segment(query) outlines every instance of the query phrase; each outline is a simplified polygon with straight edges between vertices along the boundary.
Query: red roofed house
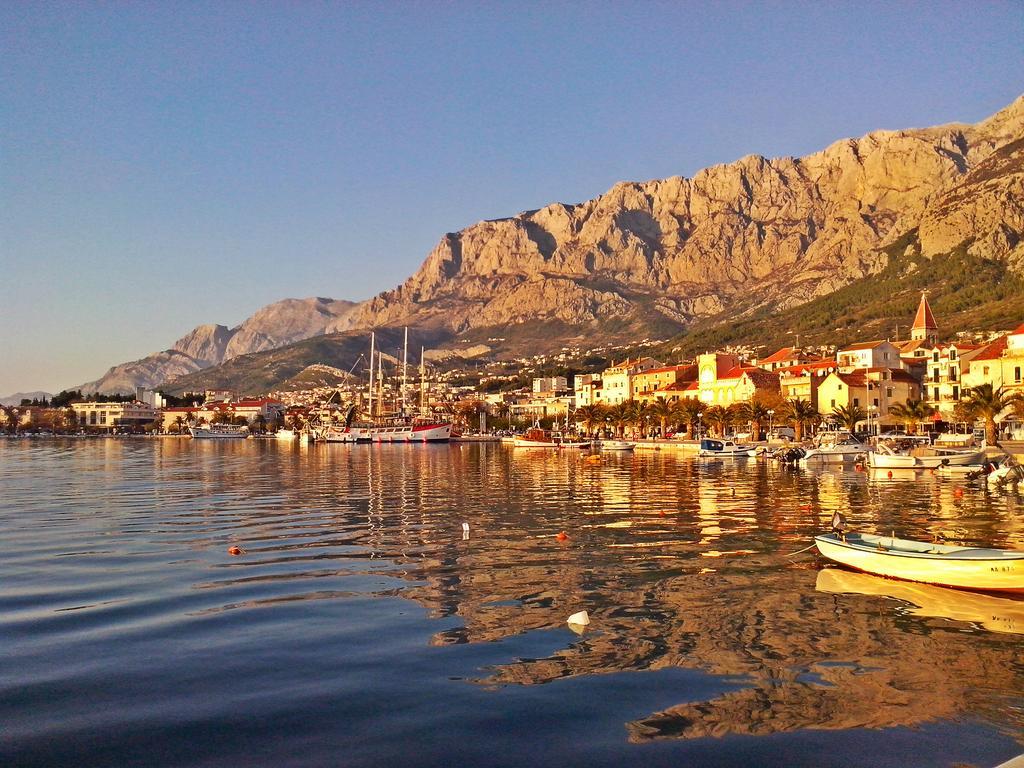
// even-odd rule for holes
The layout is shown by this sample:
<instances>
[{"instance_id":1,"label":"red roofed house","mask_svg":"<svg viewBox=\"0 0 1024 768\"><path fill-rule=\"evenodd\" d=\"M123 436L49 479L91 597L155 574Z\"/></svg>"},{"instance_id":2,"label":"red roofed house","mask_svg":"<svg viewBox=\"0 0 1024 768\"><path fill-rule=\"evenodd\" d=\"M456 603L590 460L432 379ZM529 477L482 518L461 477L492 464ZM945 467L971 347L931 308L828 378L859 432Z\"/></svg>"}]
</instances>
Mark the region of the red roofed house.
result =
<instances>
[{"instance_id":1,"label":"red roofed house","mask_svg":"<svg viewBox=\"0 0 1024 768\"><path fill-rule=\"evenodd\" d=\"M784 368L788 368L797 366L801 364L810 363L819 361L821 358L803 351L800 347L783 347L767 357L757 362L758 367L771 371L776 372Z\"/></svg>"},{"instance_id":2,"label":"red roofed house","mask_svg":"<svg viewBox=\"0 0 1024 768\"><path fill-rule=\"evenodd\" d=\"M633 399L650 402L662 397L668 400L679 399L689 384L697 380L697 364L685 364L650 369L633 375L631 383Z\"/></svg>"},{"instance_id":3,"label":"red roofed house","mask_svg":"<svg viewBox=\"0 0 1024 768\"><path fill-rule=\"evenodd\" d=\"M759 392L772 393L779 393L779 375L758 367L741 365L737 356L718 353L701 354L698 359L698 385L699 389L695 390L699 399L709 405L720 405L726 407L735 402L748 402Z\"/></svg>"},{"instance_id":4,"label":"red roofed house","mask_svg":"<svg viewBox=\"0 0 1024 768\"><path fill-rule=\"evenodd\" d=\"M826 377L818 387L817 408L819 413L827 416L832 414L835 408L857 406L869 416L867 420L875 427L898 424L898 420L889 415L889 410L892 406L910 399L920 399L920 386L915 378L905 370L880 367L841 372L835 372Z\"/></svg>"},{"instance_id":5,"label":"red roofed house","mask_svg":"<svg viewBox=\"0 0 1024 768\"><path fill-rule=\"evenodd\" d=\"M924 360L925 368L923 372L922 389L923 399L938 410L942 420L949 421L953 420L953 410L962 397L963 391L962 375L971 361L986 348L982 345L958 343L935 344L928 352Z\"/></svg>"},{"instance_id":6,"label":"red roofed house","mask_svg":"<svg viewBox=\"0 0 1024 768\"><path fill-rule=\"evenodd\" d=\"M824 378L838 370L838 363L834 360L820 360L797 365L780 368L775 372L779 375L780 389L783 397L787 400L798 399L808 401L817 408L817 390Z\"/></svg>"},{"instance_id":7,"label":"red roofed house","mask_svg":"<svg viewBox=\"0 0 1024 768\"><path fill-rule=\"evenodd\" d=\"M969 369L962 375L964 387L972 387L987 383L997 389L1001 387L1006 391L1024 393L1024 323L1011 332L993 341L983 348L969 360Z\"/></svg>"},{"instance_id":8,"label":"red roofed house","mask_svg":"<svg viewBox=\"0 0 1024 768\"><path fill-rule=\"evenodd\" d=\"M860 368L873 368L877 367L898 368L905 368L906 364L901 358L900 350L890 342L885 340L878 340L849 345L837 351L837 360L840 371L848 372Z\"/></svg>"}]
</instances>

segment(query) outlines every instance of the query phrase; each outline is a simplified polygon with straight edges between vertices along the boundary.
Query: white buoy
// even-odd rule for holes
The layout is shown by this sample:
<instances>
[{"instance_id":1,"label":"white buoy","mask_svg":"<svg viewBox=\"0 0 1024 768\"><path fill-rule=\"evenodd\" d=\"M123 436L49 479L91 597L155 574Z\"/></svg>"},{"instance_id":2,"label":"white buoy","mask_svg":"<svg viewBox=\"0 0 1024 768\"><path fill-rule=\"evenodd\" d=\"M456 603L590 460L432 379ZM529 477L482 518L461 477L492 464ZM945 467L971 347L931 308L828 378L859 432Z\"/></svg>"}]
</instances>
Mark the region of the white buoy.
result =
<instances>
[{"instance_id":1,"label":"white buoy","mask_svg":"<svg viewBox=\"0 0 1024 768\"><path fill-rule=\"evenodd\" d=\"M566 622L571 625L586 626L590 623L588 612L584 610L571 615Z\"/></svg>"}]
</instances>

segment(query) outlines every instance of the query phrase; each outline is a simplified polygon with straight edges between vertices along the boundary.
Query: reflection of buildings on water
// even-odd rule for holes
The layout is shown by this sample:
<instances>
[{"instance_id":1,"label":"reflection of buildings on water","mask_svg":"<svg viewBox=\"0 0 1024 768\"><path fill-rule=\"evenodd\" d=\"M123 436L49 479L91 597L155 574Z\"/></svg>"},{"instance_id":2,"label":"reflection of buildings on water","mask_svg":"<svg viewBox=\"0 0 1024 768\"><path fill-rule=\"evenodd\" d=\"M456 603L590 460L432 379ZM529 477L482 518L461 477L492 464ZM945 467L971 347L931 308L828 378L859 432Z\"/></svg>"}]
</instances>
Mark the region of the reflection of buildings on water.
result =
<instances>
[{"instance_id":1,"label":"reflection of buildings on water","mask_svg":"<svg viewBox=\"0 0 1024 768\"><path fill-rule=\"evenodd\" d=\"M332 577L384 575L397 581L356 587L414 599L436 616L457 616L461 625L435 634L435 644L494 641L535 630L561 630L568 615L585 607L593 623L582 639L565 633L566 647L546 658L514 660L485 671L479 683L541 684L572 676L683 667L741 680L744 687L709 701L683 702L627 725L633 740L792 730L907 725L970 714L1022 730L1020 636L984 630L984 622L914 613L902 602L875 595L818 593L813 557L785 558L808 544L833 509L843 510L859 528L933 531L953 527L967 540L997 538L1001 546L1024 546L1014 499L973 490L949 504L947 481L874 483L864 473L789 471L765 462L704 462L663 452L585 462L583 454L513 452L501 446L325 445L304 451L251 441L241 446L175 440L146 451L111 446L108 461L154 461L158 502L174 526L189 527L192 546L223 548L224 530L234 531L250 551L216 586L228 588L237 577L275 581L274 600L331 595ZM462 540L461 523L470 523L470 539Z\"/></svg>"}]
</instances>

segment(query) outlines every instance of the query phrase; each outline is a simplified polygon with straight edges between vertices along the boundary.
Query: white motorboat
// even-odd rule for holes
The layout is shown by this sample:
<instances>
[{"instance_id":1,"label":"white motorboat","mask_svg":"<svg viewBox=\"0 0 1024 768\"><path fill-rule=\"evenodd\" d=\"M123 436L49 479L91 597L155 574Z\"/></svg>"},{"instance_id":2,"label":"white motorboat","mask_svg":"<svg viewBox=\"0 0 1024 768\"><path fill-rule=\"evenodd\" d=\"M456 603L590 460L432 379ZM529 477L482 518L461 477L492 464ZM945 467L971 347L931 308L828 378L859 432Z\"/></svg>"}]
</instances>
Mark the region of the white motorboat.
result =
<instances>
[{"instance_id":1,"label":"white motorboat","mask_svg":"<svg viewBox=\"0 0 1024 768\"><path fill-rule=\"evenodd\" d=\"M612 440L601 440L596 443L596 447L602 451L633 451L635 447L634 444L624 440L610 439Z\"/></svg>"},{"instance_id":2,"label":"white motorboat","mask_svg":"<svg viewBox=\"0 0 1024 768\"><path fill-rule=\"evenodd\" d=\"M837 432L822 432L816 436L813 446L805 451L804 455L800 460L801 464L824 463L840 463L848 461L853 461L859 456L868 452L869 447L856 438L849 431L839 431Z\"/></svg>"},{"instance_id":3,"label":"white motorboat","mask_svg":"<svg viewBox=\"0 0 1024 768\"><path fill-rule=\"evenodd\" d=\"M697 456L710 457L744 458L755 456L760 448L756 446L736 443L730 440L721 440L706 438L701 441Z\"/></svg>"},{"instance_id":4,"label":"white motorboat","mask_svg":"<svg viewBox=\"0 0 1024 768\"><path fill-rule=\"evenodd\" d=\"M250 437L250 432L248 426L244 425L222 424L214 424L206 426L193 426L188 429L194 439L244 439Z\"/></svg>"},{"instance_id":5,"label":"white motorboat","mask_svg":"<svg viewBox=\"0 0 1024 768\"><path fill-rule=\"evenodd\" d=\"M932 469L944 466L978 465L983 463L985 458L984 450L966 449L946 449L935 447L917 447L906 453L897 452L884 443L879 443L868 454L868 465L873 468L890 469Z\"/></svg>"}]
</instances>

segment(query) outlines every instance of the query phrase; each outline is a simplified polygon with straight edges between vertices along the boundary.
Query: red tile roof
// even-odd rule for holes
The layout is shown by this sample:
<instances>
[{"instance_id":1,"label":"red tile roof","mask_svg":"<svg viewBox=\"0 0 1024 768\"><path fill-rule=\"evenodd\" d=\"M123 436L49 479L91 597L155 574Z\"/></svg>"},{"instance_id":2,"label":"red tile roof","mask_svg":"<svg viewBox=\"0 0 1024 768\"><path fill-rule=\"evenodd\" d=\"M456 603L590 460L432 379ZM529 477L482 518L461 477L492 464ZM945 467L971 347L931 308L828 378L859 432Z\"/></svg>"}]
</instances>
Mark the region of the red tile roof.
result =
<instances>
[{"instance_id":1,"label":"red tile roof","mask_svg":"<svg viewBox=\"0 0 1024 768\"><path fill-rule=\"evenodd\" d=\"M918 308L912 328L916 330L920 329L925 330L936 330L938 327L927 301L926 294L922 293L921 301Z\"/></svg>"},{"instance_id":2,"label":"red tile roof","mask_svg":"<svg viewBox=\"0 0 1024 768\"><path fill-rule=\"evenodd\" d=\"M819 372L835 368L839 365L835 360L827 359L825 360L818 360L796 365L784 367L776 370L776 373L791 375L802 375L811 372Z\"/></svg>"},{"instance_id":3,"label":"red tile roof","mask_svg":"<svg viewBox=\"0 0 1024 768\"><path fill-rule=\"evenodd\" d=\"M996 339L988 344L983 351L969 361L972 363L983 360L999 359L1007 347L1007 342L1008 336L1004 335Z\"/></svg>"},{"instance_id":4,"label":"red tile roof","mask_svg":"<svg viewBox=\"0 0 1024 768\"><path fill-rule=\"evenodd\" d=\"M1024 323L1023 323L1010 333L1010 335L1024 335Z\"/></svg>"},{"instance_id":5,"label":"red tile roof","mask_svg":"<svg viewBox=\"0 0 1024 768\"><path fill-rule=\"evenodd\" d=\"M786 360L795 359L798 350L794 347L783 347L771 355L765 358L760 361L761 364L766 363L780 362Z\"/></svg>"}]
</instances>

